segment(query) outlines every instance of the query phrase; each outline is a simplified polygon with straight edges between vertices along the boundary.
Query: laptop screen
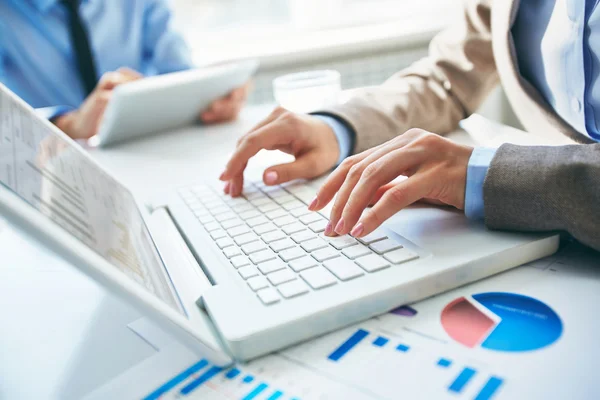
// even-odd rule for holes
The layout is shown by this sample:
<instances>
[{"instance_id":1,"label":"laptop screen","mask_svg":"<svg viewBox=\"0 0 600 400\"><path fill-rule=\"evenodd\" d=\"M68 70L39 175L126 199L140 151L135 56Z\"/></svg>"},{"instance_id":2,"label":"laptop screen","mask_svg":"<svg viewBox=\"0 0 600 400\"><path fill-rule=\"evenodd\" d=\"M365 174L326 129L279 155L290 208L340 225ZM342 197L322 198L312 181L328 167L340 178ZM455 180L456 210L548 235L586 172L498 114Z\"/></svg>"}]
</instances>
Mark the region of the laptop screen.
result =
<instances>
[{"instance_id":1,"label":"laptop screen","mask_svg":"<svg viewBox=\"0 0 600 400\"><path fill-rule=\"evenodd\" d=\"M26 104L19 100L0 84L0 183L92 249L124 274L180 312L170 287L170 283L136 203L130 192L97 166L74 142L58 134Z\"/></svg>"}]
</instances>

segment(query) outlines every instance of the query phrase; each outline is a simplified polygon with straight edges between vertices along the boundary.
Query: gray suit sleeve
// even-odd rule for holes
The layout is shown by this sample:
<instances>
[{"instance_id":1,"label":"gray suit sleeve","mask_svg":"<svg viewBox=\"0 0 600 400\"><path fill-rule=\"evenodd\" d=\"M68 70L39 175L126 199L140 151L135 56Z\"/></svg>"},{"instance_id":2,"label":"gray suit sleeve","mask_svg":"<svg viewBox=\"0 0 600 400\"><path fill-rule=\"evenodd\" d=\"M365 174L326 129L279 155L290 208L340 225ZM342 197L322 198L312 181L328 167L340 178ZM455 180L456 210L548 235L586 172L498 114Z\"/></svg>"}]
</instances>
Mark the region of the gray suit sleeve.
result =
<instances>
[{"instance_id":1,"label":"gray suit sleeve","mask_svg":"<svg viewBox=\"0 0 600 400\"><path fill-rule=\"evenodd\" d=\"M600 144L557 146L559 147L545 146L527 147L506 144L500 147L492 161L484 182L484 201L486 225L494 229L529 231L566 231L581 242L600 251Z\"/></svg>"}]
</instances>

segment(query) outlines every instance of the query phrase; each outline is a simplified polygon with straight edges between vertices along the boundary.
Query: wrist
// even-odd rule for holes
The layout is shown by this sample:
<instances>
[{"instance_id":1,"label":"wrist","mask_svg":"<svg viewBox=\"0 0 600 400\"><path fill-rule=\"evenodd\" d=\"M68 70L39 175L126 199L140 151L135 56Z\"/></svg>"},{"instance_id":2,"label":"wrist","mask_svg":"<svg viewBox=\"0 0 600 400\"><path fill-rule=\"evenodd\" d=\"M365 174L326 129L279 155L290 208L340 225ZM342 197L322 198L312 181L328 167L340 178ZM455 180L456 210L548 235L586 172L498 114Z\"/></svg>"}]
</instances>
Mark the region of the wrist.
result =
<instances>
[{"instance_id":1,"label":"wrist","mask_svg":"<svg viewBox=\"0 0 600 400\"><path fill-rule=\"evenodd\" d=\"M73 138L73 128L75 119L75 115L76 111L74 111L62 115L55 118L51 121L62 131L69 136Z\"/></svg>"},{"instance_id":2,"label":"wrist","mask_svg":"<svg viewBox=\"0 0 600 400\"><path fill-rule=\"evenodd\" d=\"M320 136L324 139L321 139L325 142L323 147L326 151L325 154L327 159L327 163L331 165L332 168L339 164L340 154L341 154L340 150L339 141L334 129L330 125L322 121L318 122L323 125L320 131Z\"/></svg>"}]
</instances>

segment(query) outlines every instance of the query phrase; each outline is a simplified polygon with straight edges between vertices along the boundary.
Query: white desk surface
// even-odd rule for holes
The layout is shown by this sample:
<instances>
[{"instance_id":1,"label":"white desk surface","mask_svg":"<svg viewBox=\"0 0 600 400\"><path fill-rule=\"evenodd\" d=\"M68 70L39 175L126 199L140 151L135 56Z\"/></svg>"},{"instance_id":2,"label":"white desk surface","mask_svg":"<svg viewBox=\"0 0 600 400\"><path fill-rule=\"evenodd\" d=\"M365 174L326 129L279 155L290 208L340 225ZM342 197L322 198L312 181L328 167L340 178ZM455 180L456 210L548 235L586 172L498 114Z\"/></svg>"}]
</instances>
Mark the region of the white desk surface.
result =
<instances>
[{"instance_id":1,"label":"white desk surface","mask_svg":"<svg viewBox=\"0 0 600 400\"><path fill-rule=\"evenodd\" d=\"M139 313L117 300L65 263L14 233L0 221L0 251L3 255L0 265L0 313L2 328L0 341L0 398L78 398L154 353L154 349L125 326L140 317ZM148 199L154 194L178 185L218 176L238 137L247 131L270 111L270 106L247 108L235 123L211 127L193 127L127 144L106 150L91 149L92 156L128 186L140 201ZM492 138L479 136L475 140L462 131L452 135L457 141L489 145L499 142L507 132L496 129Z\"/></svg>"}]
</instances>

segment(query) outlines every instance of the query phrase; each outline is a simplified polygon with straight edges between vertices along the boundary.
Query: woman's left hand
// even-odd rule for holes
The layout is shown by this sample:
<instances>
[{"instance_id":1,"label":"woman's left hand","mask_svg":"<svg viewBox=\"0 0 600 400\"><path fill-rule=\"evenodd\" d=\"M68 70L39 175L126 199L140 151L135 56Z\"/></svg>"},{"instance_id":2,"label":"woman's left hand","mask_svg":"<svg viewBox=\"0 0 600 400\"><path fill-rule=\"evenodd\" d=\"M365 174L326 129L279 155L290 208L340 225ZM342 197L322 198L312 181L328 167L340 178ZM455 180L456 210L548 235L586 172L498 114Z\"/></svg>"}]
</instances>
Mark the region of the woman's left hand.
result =
<instances>
[{"instance_id":1,"label":"woman's left hand","mask_svg":"<svg viewBox=\"0 0 600 400\"><path fill-rule=\"evenodd\" d=\"M349 233L356 237L362 237L370 233L396 213L414 202L423 199L436 203L446 204L464 210L467 167L473 148L459 144L435 134L419 129L413 129L381 145L354 156L349 157L328 177L308 209L315 211L322 209L337 195L331 213L330 222L324 234L331 236L337 234L341 235ZM399 176L407 176L407 179L397 182L391 182ZM363 214L364 209L375 202L373 208Z\"/></svg>"}]
</instances>

